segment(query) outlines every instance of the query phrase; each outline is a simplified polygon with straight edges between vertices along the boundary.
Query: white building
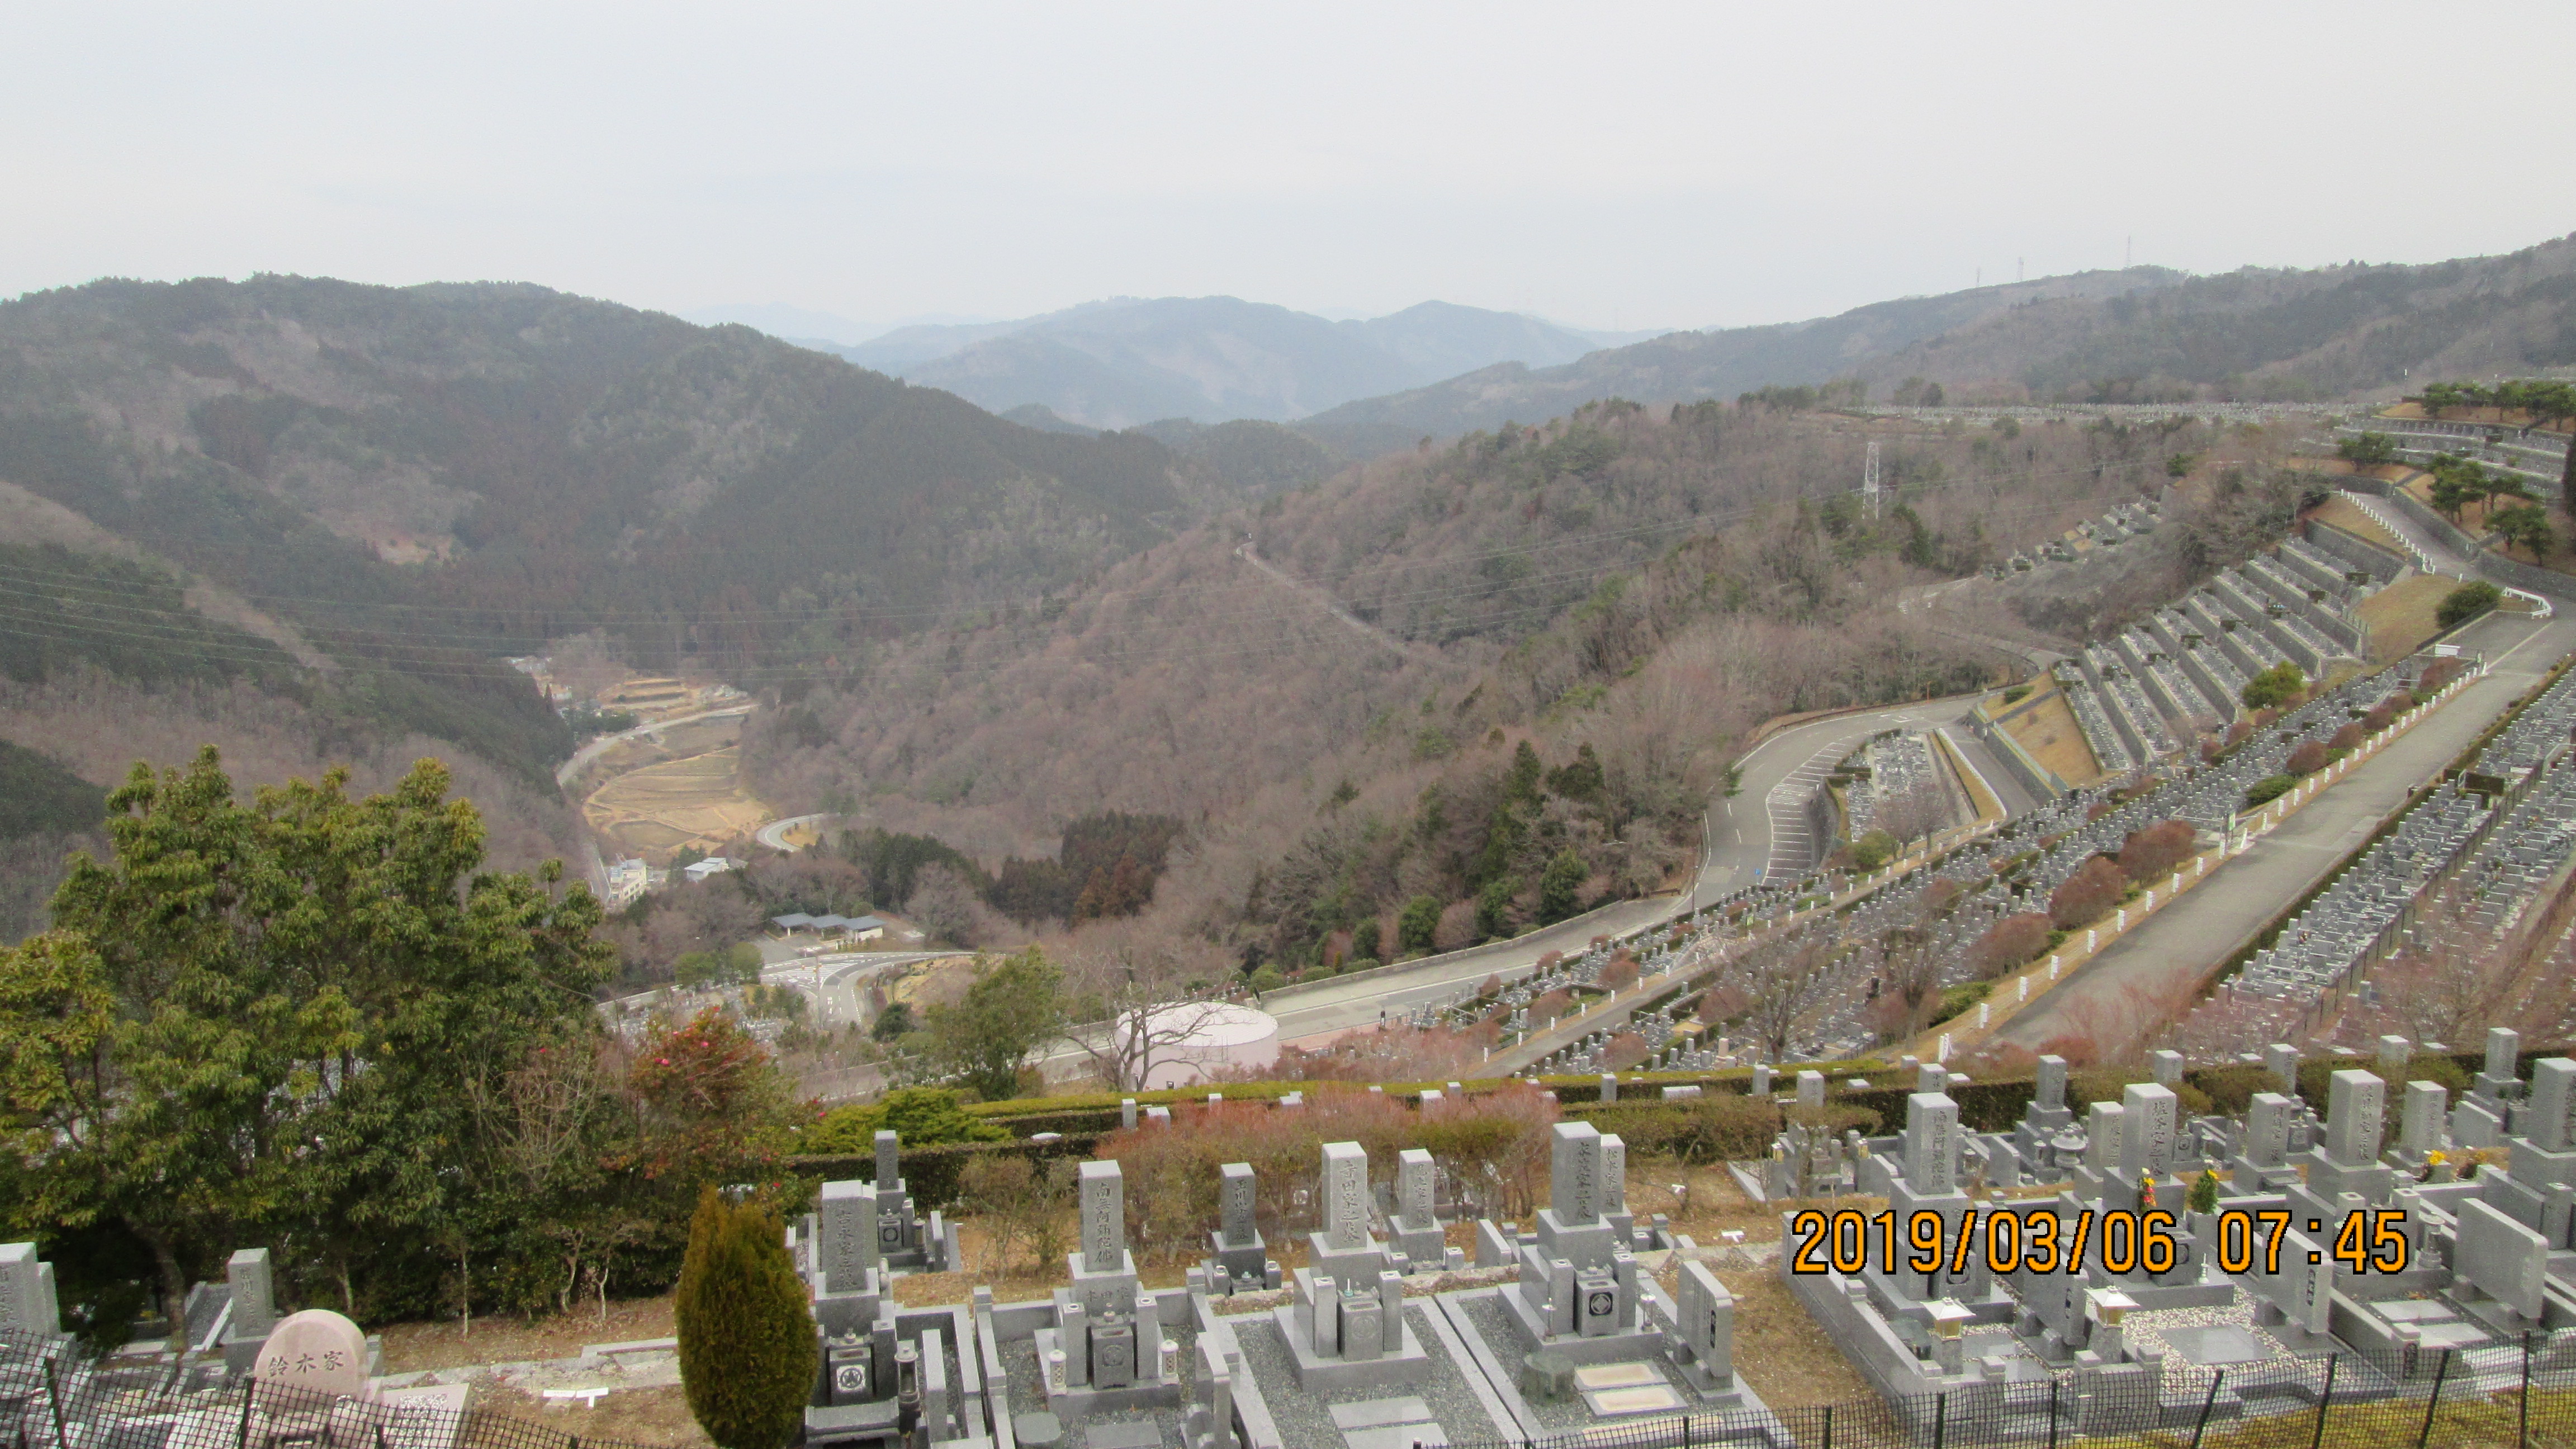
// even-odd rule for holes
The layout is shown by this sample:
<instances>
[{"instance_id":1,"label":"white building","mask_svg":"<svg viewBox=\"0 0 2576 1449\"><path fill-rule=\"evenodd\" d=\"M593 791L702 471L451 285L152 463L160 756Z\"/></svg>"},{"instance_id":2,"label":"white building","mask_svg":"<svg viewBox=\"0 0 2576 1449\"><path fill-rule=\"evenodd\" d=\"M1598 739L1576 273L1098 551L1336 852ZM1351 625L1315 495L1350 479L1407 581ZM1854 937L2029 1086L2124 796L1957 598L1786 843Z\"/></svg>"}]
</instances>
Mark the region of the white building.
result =
<instances>
[{"instance_id":1,"label":"white building","mask_svg":"<svg viewBox=\"0 0 2576 1449\"><path fill-rule=\"evenodd\" d=\"M1142 1086L1149 1091L1176 1088L1208 1079L1221 1068L1249 1066L1265 1067L1278 1060L1280 1039L1277 1020L1263 1011L1228 1003L1190 1003L1156 1009L1146 1030L1156 1036L1186 1026L1187 1038L1168 1047L1158 1048Z\"/></svg>"},{"instance_id":2,"label":"white building","mask_svg":"<svg viewBox=\"0 0 2576 1449\"><path fill-rule=\"evenodd\" d=\"M611 863L607 868L608 901L612 908L622 908L632 904L650 890L652 871L641 858L624 858Z\"/></svg>"},{"instance_id":3,"label":"white building","mask_svg":"<svg viewBox=\"0 0 2576 1449\"><path fill-rule=\"evenodd\" d=\"M737 868L735 861L722 857L710 857L684 867L682 873L690 884L701 883L716 874L725 873Z\"/></svg>"}]
</instances>

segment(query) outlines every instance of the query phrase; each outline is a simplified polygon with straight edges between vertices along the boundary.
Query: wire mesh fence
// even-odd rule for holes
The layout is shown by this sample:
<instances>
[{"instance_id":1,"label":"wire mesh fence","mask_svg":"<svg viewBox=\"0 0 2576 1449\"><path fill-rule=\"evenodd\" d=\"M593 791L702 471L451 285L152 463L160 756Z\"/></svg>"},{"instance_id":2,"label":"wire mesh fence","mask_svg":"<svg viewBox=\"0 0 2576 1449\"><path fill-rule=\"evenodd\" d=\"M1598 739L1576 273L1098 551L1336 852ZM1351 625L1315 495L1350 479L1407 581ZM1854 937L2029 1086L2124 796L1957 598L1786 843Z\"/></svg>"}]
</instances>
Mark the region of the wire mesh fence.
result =
<instances>
[{"instance_id":1,"label":"wire mesh fence","mask_svg":"<svg viewBox=\"0 0 2576 1449\"><path fill-rule=\"evenodd\" d=\"M1475 1444L1453 1441L1448 1449L1688 1449L1735 1445L1782 1449L2050 1449L2077 1445L2148 1449L2515 1449L2519 1446L2576 1446L2576 1358L2548 1353L2543 1339L2475 1348L2412 1350L2382 1359L2349 1354L2236 1370L2167 1362L2161 1369L2136 1364L2019 1381L1990 1380L1941 1394L1762 1410L1706 1411L1613 1422L1547 1436Z\"/></svg>"},{"instance_id":2,"label":"wire mesh fence","mask_svg":"<svg viewBox=\"0 0 2576 1449\"><path fill-rule=\"evenodd\" d=\"M207 1386L205 1366L165 1361L92 1363L75 1354L65 1340L0 1329L0 1449L372 1449L669 1449L610 1439L578 1436L515 1416L446 1403L336 1394L238 1377Z\"/></svg>"},{"instance_id":3,"label":"wire mesh fence","mask_svg":"<svg viewBox=\"0 0 2576 1449\"><path fill-rule=\"evenodd\" d=\"M2016 1381L1992 1380L1940 1394L1783 1408L1640 1416L1546 1436L1485 1442L1453 1441L1449 1449L1924 1449L2054 1449L2074 1445L2161 1449L2576 1449L2576 1354L2552 1352L2536 1334L2519 1342L2456 1350L2412 1349L2381 1358L2350 1354L2236 1370L2167 1361ZM199 1371L169 1362L92 1364L67 1351L65 1341L0 1330L0 1449L668 1449L629 1441L581 1436L504 1413L439 1403L340 1395L238 1378L203 1386Z\"/></svg>"}]
</instances>

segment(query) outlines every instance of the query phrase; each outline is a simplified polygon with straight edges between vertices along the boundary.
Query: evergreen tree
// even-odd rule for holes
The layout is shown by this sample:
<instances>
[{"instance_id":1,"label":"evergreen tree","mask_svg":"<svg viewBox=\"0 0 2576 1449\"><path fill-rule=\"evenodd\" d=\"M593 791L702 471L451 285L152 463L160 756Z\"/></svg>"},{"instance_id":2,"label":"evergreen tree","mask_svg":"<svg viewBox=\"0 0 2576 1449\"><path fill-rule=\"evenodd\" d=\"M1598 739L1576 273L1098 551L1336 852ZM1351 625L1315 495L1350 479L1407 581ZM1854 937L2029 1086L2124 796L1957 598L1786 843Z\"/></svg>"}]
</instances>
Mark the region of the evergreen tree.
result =
<instances>
[{"instance_id":1,"label":"evergreen tree","mask_svg":"<svg viewBox=\"0 0 2576 1449\"><path fill-rule=\"evenodd\" d=\"M1551 922L1564 919L1578 913L1581 888L1588 874L1579 854L1569 846L1552 858L1542 874L1540 885L1540 914L1542 921Z\"/></svg>"},{"instance_id":2,"label":"evergreen tree","mask_svg":"<svg viewBox=\"0 0 2576 1449\"><path fill-rule=\"evenodd\" d=\"M802 1285L785 1250L782 1220L763 1203L730 1204L710 1185L700 1196L674 1304L683 1390L692 1413L718 1449L778 1449L798 1438L817 1372L819 1349Z\"/></svg>"}]
</instances>

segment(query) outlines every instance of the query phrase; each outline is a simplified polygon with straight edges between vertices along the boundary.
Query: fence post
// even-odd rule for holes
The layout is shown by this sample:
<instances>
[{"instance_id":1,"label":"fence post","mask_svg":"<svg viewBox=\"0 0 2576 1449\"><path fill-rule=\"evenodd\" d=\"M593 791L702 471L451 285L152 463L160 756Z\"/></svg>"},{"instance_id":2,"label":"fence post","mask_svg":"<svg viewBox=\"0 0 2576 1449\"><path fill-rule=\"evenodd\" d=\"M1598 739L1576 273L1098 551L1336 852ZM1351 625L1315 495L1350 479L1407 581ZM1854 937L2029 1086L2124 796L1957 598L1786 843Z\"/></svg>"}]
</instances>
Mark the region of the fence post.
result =
<instances>
[{"instance_id":1,"label":"fence post","mask_svg":"<svg viewBox=\"0 0 2576 1449\"><path fill-rule=\"evenodd\" d=\"M2339 1355L2329 1354L2328 1369L2320 1399L2316 1425L2312 1438L2311 1449L2320 1449L2328 1409L2339 1363Z\"/></svg>"},{"instance_id":2,"label":"fence post","mask_svg":"<svg viewBox=\"0 0 2576 1449\"><path fill-rule=\"evenodd\" d=\"M2213 1374L2213 1379L2191 1441L2191 1449L2200 1449L2207 1422L2214 1408L2214 1402L2224 1378L2224 1370L2216 1370Z\"/></svg>"},{"instance_id":3,"label":"fence post","mask_svg":"<svg viewBox=\"0 0 2576 1449\"><path fill-rule=\"evenodd\" d=\"M1822 1449L1832 1449L1833 1431L1833 1405L1829 1403L1824 1406L1823 1415Z\"/></svg>"},{"instance_id":4,"label":"fence post","mask_svg":"<svg viewBox=\"0 0 2576 1449\"><path fill-rule=\"evenodd\" d=\"M57 1364L54 1356L48 1355L42 1360L47 1397L53 1424L56 1449L68 1449L57 1377Z\"/></svg>"},{"instance_id":5,"label":"fence post","mask_svg":"<svg viewBox=\"0 0 2576 1449\"><path fill-rule=\"evenodd\" d=\"M2418 1449L2423 1449L2429 1440L2429 1435L2438 1407L2439 1398L2453 1351L2445 1348L2438 1366L2435 1380L2428 1398L2427 1414L2419 1438Z\"/></svg>"},{"instance_id":6,"label":"fence post","mask_svg":"<svg viewBox=\"0 0 2576 1449\"><path fill-rule=\"evenodd\" d=\"M1944 1449L1946 1434L1946 1415L1947 1391L1936 1397L1936 1419L1933 1449Z\"/></svg>"},{"instance_id":7,"label":"fence post","mask_svg":"<svg viewBox=\"0 0 2576 1449\"><path fill-rule=\"evenodd\" d=\"M2522 1337L2521 1391L2518 1402L2518 1419L2517 1442L2519 1449L2528 1449L2529 1442L2528 1427L2528 1410L2531 1388L2532 1335L2527 1331Z\"/></svg>"},{"instance_id":8,"label":"fence post","mask_svg":"<svg viewBox=\"0 0 2576 1449\"><path fill-rule=\"evenodd\" d=\"M2059 1381L2052 1377L2049 1386L2048 1426L2048 1449L2057 1449L2058 1425Z\"/></svg>"}]
</instances>

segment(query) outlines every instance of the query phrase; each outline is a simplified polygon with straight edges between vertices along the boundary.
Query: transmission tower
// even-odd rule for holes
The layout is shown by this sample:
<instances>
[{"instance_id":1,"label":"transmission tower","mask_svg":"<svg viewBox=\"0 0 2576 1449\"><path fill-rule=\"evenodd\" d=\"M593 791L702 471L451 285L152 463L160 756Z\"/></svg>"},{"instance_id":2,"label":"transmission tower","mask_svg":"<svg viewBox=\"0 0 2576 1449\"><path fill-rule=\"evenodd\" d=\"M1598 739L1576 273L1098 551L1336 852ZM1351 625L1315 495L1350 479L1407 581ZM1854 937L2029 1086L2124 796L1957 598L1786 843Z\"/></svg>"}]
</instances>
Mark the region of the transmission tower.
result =
<instances>
[{"instance_id":1,"label":"transmission tower","mask_svg":"<svg viewBox=\"0 0 2576 1449\"><path fill-rule=\"evenodd\" d=\"M1867 445L1864 478L1862 490L1867 514L1873 521L1879 517L1881 498L1879 443L1873 439Z\"/></svg>"}]
</instances>

